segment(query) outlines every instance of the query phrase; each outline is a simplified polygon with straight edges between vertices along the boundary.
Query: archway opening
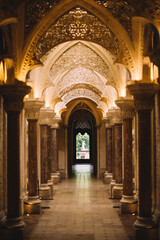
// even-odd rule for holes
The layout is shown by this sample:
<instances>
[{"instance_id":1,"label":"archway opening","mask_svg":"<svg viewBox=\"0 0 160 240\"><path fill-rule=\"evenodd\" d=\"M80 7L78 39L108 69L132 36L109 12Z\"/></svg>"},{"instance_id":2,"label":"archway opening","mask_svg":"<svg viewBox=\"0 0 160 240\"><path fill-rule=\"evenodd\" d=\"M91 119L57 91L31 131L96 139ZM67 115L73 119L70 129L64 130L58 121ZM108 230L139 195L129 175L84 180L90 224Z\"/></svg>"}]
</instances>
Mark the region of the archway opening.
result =
<instances>
[{"instance_id":1,"label":"archway opening","mask_svg":"<svg viewBox=\"0 0 160 240\"><path fill-rule=\"evenodd\" d=\"M69 177L73 176L74 170L76 165L80 165L81 170L83 166L90 165L90 169L93 170L92 172L95 177L97 174L97 136L96 121L94 115L89 111L85 109L78 109L80 110L73 111L70 116L69 120L68 135L68 175Z\"/></svg>"}]
</instances>

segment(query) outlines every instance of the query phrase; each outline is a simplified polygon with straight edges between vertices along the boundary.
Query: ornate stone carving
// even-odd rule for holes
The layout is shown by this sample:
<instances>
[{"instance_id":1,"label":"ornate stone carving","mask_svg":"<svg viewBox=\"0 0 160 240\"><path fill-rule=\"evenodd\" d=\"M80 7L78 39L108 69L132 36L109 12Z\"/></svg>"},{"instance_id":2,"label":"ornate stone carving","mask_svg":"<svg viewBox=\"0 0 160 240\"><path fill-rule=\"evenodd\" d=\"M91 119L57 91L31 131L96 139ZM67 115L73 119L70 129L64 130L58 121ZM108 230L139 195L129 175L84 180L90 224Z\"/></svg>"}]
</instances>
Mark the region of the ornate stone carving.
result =
<instances>
[{"instance_id":1,"label":"ornate stone carving","mask_svg":"<svg viewBox=\"0 0 160 240\"><path fill-rule=\"evenodd\" d=\"M24 105L23 100L24 96L28 94L31 90L31 87L27 86L25 83L19 82L17 80L17 84L13 85L7 85L5 84L0 86L0 93L3 97L4 101L4 105L5 109L7 112L11 111L15 111L20 112L23 108Z\"/></svg>"},{"instance_id":2,"label":"ornate stone carving","mask_svg":"<svg viewBox=\"0 0 160 240\"><path fill-rule=\"evenodd\" d=\"M45 32L38 42L37 45L36 53L39 58L40 58L48 51L52 48L61 43L66 41L75 40L77 39L82 40L84 39L89 41L96 42L112 52L116 57L119 53L119 43L116 37L115 36L106 25L102 23L99 19L89 12L82 8L78 7L73 9L58 19L56 23L52 24L49 29Z\"/></svg>"},{"instance_id":3,"label":"ornate stone carving","mask_svg":"<svg viewBox=\"0 0 160 240\"><path fill-rule=\"evenodd\" d=\"M64 88L72 86L72 84L74 85L82 83L89 87L90 86L96 86L97 90L96 91L96 93L98 89L98 94L102 94L100 93L104 88L105 87L104 83L97 74L93 71L89 69L85 68L83 68L79 66L78 68L72 69L66 73L62 79L58 82L57 87L57 91L60 92L60 91L62 92ZM92 88L92 91L96 90L95 89L93 90Z\"/></svg>"},{"instance_id":4,"label":"ornate stone carving","mask_svg":"<svg viewBox=\"0 0 160 240\"><path fill-rule=\"evenodd\" d=\"M39 118L39 114L40 108L42 108L44 106L44 102L43 101L32 99L34 100L29 100L25 101L24 105L25 109L25 114L27 119L37 119Z\"/></svg>"},{"instance_id":5,"label":"ornate stone carving","mask_svg":"<svg viewBox=\"0 0 160 240\"><path fill-rule=\"evenodd\" d=\"M60 74L65 71L72 68L72 69L80 66L83 67L90 69L99 73L104 77L107 79L111 79L111 73L109 68L102 58L92 49L86 45L80 42L78 42L66 51L55 61L50 70L50 75L52 79L53 79Z\"/></svg>"},{"instance_id":6,"label":"ornate stone carving","mask_svg":"<svg viewBox=\"0 0 160 240\"><path fill-rule=\"evenodd\" d=\"M110 119L110 124L112 125L122 123L122 119L120 109L109 109L107 115Z\"/></svg>"},{"instance_id":7,"label":"ornate stone carving","mask_svg":"<svg viewBox=\"0 0 160 240\"><path fill-rule=\"evenodd\" d=\"M103 6L109 10L113 15L116 19L117 18L124 28L128 33L130 36L131 38L132 34L132 20L133 8L131 4L128 1L124 0L95 0L97 3Z\"/></svg>"},{"instance_id":8,"label":"ornate stone carving","mask_svg":"<svg viewBox=\"0 0 160 240\"><path fill-rule=\"evenodd\" d=\"M124 119L133 118L134 116L134 103L133 99L121 98L115 101L115 102L117 106L121 109L121 115L122 119Z\"/></svg>"},{"instance_id":9,"label":"ornate stone carving","mask_svg":"<svg viewBox=\"0 0 160 240\"><path fill-rule=\"evenodd\" d=\"M127 87L130 92L134 97L134 104L136 109L152 109L154 105L155 101L154 102L154 97L157 92L160 91L160 85L152 83L147 83L138 82L131 84L127 86Z\"/></svg>"},{"instance_id":10,"label":"ornate stone carving","mask_svg":"<svg viewBox=\"0 0 160 240\"><path fill-rule=\"evenodd\" d=\"M92 110L87 104L82 101L76 105L72 111L72 113L75 111L80 109L84 109L88 110L92 112Z\"/></svg>"},{"instance_id":11,"label":"ornate stone carving","mask_svg":"<svg viewBox=\"0 0 160 240\"><path fill-rule=\"evenodd\" d=\"M72 100L78 98L85 98L89 99L88 98L95 102L98 105L100 98L97 94L90 90L81 88L82 89L76 89L71 91L63 96L62 99L63 100L65 105Z\"/></svg>"},{"instance_id":12,"label":"ornate stone carving","mask_svg":"<svg viewBox=\"0 0 160 240\"><path fill-rule=\"evenodd\" d=\"M46 1L41 0L37 1L27 0L25 2L25 38L31 32L34 27L43 17L47 15L47 13L59 3L63 0L44 0Z\"/></svg>"}]
</instances>

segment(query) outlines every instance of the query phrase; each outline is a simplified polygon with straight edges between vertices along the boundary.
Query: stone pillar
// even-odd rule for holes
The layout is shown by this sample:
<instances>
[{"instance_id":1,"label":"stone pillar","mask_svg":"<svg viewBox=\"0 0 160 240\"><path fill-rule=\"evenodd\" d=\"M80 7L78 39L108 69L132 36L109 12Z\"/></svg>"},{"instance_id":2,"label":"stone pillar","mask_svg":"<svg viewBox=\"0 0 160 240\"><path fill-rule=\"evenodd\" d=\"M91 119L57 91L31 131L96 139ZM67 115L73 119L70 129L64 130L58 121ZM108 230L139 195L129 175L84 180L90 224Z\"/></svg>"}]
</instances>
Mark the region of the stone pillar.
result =
<instances>
[{"instance_id":1,"label":"stone pillar","mask_svg":"<svg viewBox=\"0 0 160 240\"><path fill-rule=\"evenodd\" d=\"M20 136L19 134L20 130L20 126L19 117L20 113L23 108L23 100L24 96L30 92L31 88L25 84L17 81L15 85L0 85L0 93L3 97L4 101L4 107L7 113L7 218L6 227L9 229L14 229L11 234L6 238L9 239L14 238L14 235L17 235L17 230L23 228L24 224L21 217L20 194L20 140ZM17 238L21 236L17 236Z\"/></svg>"},{"instance_id":2,"label":"stone pillar","mask_svg":"<svg viewBox=\"0 0 160 240\"><path fill-rule=\"evenodd\" d=\"M51 155L50 153L51 157L51 177L53 184L58 184L60 181L60 173L58 171L58 156L57 135L57 130L59 126L57 123L53 123L55 124L52 124L51 129Z\"/></svg>"},{"instance_id":3,"label":"stone pillar","mask_svg":"<svg viewBox=\"0 0 160 240\"><path fill-rule=\"evenodd\" d=\"M112 176L112 127L108 124L105 125L106 129L106 172L104 177L104 181L107 185L108 184L111 182Z\"/></svg>"},{"instance_id":4,"label":"stone pillar","mask_svg":"<svg viewBox=\"0 0 160 240\"><path fill-rule=\"evenodd\" d=\"M116 182L113 188L112 193L112 197L115 198L121 198L123 194L122 174L122 123L116 123L114 127L115 139L115 150L114 148L115 154L115 159L114 157L115 163L115 178Z\"/></svg>"},{"instance_id":5,"label":"stone pillar","mask_svg":"<svg viewBox=\"0 0 160 240\"><path fill-rule=\"evenodd\" d=\"M41 207L41 201L39 200L38 191L38 178L37 153L37 132L38 124L39 112L40 108L44 105L44 101L32 100L27 100L29 101L25 101L25 105L26 117L28 121L28 199L25 203L25 213L40 213Z\"/></svg>"},{"instance_id":6,"label":"stone pillar","mask_svg":"<svg viewBox=\"0 0 160 240\"><path fill-rule=\"evenodd\" d=\"M151 150L151 115L152 109L154 105L154 97L156 93L160 90L160 86L158 84L150 83L137 82L130 85L128 85L128 89L134 97L135 106L136 112L138 116L138 145L139 145L138 149L139 171L139 191L138 214L137 219L134 225L138 228L147 228L145 229L153 228L155 224L152 219L152 191L151 168L152 165L151 162L152 157Z\"/></svg>"},{"instance_id":7,"label":"stone pillar","mask_svg":"<svg viewBox=\"0 0 160 240\"><path fill-rule=\"evenodd\" d=\"M47 176L48 180L48 185L50 188L50 197L53 198L53 183L51 177L51 171L52 173L51 168L51 128L52 127L48 126L48 137L47 141L48 153L48 169L47 174L48 178Z\"/></svg>"},{"instance_id":8,"label":"stone pillar","mask_svg":"<svg viewBox=\"0 0 160 240\"><path fill-rule=\"evenodd\" d=\"M123 145L124 165L124 170L123 189L123 196L121 200L121 213L135 213L137 210L137 202L134 198L133 193L133 178L132 165L133 167L132 158L132 121L134 114L134 104L133 99L128 99L123 98L119 99L114 102L120 107L123 121Z\"/></svg>"},{"instance_id":9,"label":"stone pillar","mask_svg":"<svg viewBox=\"0 0 160 240\"><path fill-rule=\"evenodd\" d=\"M53 110L46 108L41 108L40 113L40 137L41 141L40 146L41 151L40 155L41 161L41 182L39 190L39 195L41 199L53 199L53 184L51 181L51 174L50 155L50 151L49 153L50 147L50 133L49 129L52 122L52 118L54 114L53 115Z\"/></svg>"},{"instance_id":10,"label":"stone pillar","mask_svg":"<svg viewBox=\"0 0 160 240\"><path fill-rule=\"evenodd\" d=\"M110 190L111 198L113 198L113 187L114 187L116 183L115 176L115 124L117 121L118 116L119 118L120 110L118 109L109 109L108 114L109 119L110 117L110 124L112 127L112 178L110 184Z\"/></svg>"}]
</instances>

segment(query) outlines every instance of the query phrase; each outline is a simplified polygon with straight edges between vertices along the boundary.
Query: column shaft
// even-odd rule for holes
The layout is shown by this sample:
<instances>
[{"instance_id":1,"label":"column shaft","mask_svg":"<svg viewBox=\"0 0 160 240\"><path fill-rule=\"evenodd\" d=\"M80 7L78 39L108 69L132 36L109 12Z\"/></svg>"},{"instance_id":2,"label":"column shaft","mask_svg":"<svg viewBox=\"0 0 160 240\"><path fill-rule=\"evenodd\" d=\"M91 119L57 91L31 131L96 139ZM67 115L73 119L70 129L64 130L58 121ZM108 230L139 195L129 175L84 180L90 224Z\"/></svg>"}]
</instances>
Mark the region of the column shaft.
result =
<instances>
[{"instance_id":1,"label":"column shaft","mask_svg":"<svg viewBox=\"0 0 160 240\"><path fill-rule=\"evenodd\" d=\"M113 126L112 129L112 170L113 178L115 181L115 126Z\"/></svg>"},{"instance_id":2,"label":"column shaft","mask_svg":"<svg viewBox=\"0 0 160 240\"><path fill-rule=\"evenodd\" d=\"M130 118L123 120L123 132L124 140L123 138L124 156L124 185L123 194L127 196L133 196L133 192L132 175L132 119Z\"/></svg>"},{"instance_id":3,"label":"column shaft","mask_svg":"<svg viewBox=\"0 0 160 240\"><path fill-rule=\"evenodd\" d=\"M28 122L28 169L29 167L28 176L28 180L29 178L28 184L28 188L29 196L37 196L38 194L38 186L37 169L37 119L29 119Z\"/></svg>"},{"instance_id":4,"label":"column shaft","mask_svg":"<svg viewBox=\"0 0 160 240\"><path fill-rule=\"evenodd\" d=\"M51 169L52 173L53 173L57 172L58 168L58 156L57 141L57 129L52 128L51 131Z\"/></svg>"},{"instance_id":5,"label":"column shaft","mask_svg":"<svg viewBox=\"0 0 160 240\"><path fill-rule=\"evenodd\" d=\"M115 169L115 177L116 183L120 183L121 185L122 181L122 124L115 124L115 165L114 163Z\"/></svg>"},{"instance_id":6,"label":"column shaft","mask_svg":"<svg viewBox=\"0 0 160 240\"><path fill-rule=\"evenodd\" d=\"M7 136L7 141L8 139L7 148L7 156L8 154L7 160L8 158L7 165L7 208L8 206L7 213L7 218L11 220L13 218L19 218L21 214L20 197L20 168L19 147L19 116L20 112L16 111L8 111L8 116L7 131L8 129Z\"/></svg>"},{"instance_id":7,"label":"column shaft","mask_svg":"<svg viewBox=\"0 0 160 240\"><path fill-rule=\"evenodd\" d=\"M47 184L48 182L48 126L46 125L42 125L40 126L41 136L41 183L43 184Z\"/></svg>"},{"instance_id":8,"label":"column shaft","mask_svg":"<svg viewBox=\"0 0 160 240\"><path fill-rule=\"evenodd\" d=\"M48 150L47 154L48 162L48 166L47 179L50 180L51 178L51 153L50 155L51 147L51 130L50 126L47 126L47 135L48 133L47 142L47 150Z\"/></svg>"},{"instance_id":9,"label":"column shaft","mask_svg":"<svg viewBox=\"0 0 160 240\"><path fill-rule=\"evenodd\" d=\"M106 170L109 172L107 173L112 173L112 128L107 128L106 131Z\"/></svg>"},{"instance_id":10,"label":"column shaft","mask_svg":"<svg viewBox=\"0 0 160 240\"><path fill-rule=\"evenodd\" d=\"M152 203L151 198L151 110L149 109L147 110L138 110L138 129L139 149L139 199L139 215L140 217L151 218L152 215L151 212Z\"/></svg>"}]
</instances>

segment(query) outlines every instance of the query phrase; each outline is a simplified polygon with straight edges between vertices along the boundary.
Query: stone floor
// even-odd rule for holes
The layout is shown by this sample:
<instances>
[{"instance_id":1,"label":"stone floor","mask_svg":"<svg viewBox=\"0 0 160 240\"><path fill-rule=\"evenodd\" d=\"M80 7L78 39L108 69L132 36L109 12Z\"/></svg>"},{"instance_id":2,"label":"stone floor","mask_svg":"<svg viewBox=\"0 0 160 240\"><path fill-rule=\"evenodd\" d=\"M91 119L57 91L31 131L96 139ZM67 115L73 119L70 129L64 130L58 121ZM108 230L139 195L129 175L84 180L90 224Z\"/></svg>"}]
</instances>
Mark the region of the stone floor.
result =
<instances>
[{"instance_id":1,"label":"stone floor","mask_svg":"<svg viewBox=\"0 0 160 240\"><path fill-rule=\"evenodd\" d=\"M135 216L129 215L120 215L119 201L109 199L109 185L104 185L102 181L92 178L90 171L86 169L77 170L74 178L65 180L55 187L55 191L54 200L44 201L42 203L42 213L39 215L25 215L24 220L26 224L24 232L24 239L27 240L96 240L131 240L135 239L134 234L133 222L135 221Z\"/></svg>"}]
</instances>

